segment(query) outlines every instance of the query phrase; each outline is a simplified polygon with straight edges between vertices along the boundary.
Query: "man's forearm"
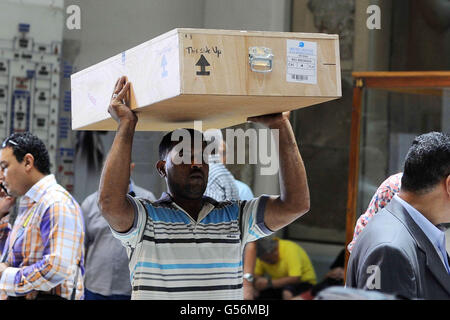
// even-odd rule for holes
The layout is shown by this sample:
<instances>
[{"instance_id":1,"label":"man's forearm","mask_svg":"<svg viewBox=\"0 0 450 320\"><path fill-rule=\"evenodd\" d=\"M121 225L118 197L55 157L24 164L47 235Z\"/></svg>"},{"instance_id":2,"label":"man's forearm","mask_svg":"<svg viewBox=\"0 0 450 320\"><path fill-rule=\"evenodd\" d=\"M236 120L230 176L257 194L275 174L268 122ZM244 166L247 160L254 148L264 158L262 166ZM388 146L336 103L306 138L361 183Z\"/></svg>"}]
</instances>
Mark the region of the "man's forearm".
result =
<instances>
[{"instance_id":1,"label":"man's forearm","mask_svg":"<svg viewBox=\"0 0 450 320\"><path fill-rule=\"evenodd\" d=\"M290 223L308 211L310 204L310 198L305 167L299 151L291 125L288 119L278 123L270 129L279 129L279 167L280 197L274 201L272 211L266 222L274 231L279 229Z\"/></svg>"},{"instance_id":2,"label":"man's forearm","mask_svg":"<svg viewBox=\"0 0 450 320\"><path fill-rule=\"evenodd\" d=\"M287 285L299 283L301 279L297 276L293 277L285 277L279 278L274 280L269 277L262 276L258 275L260 276L255 276L255 287L259 290L264 290L270 288L277 288L275 289L281 288Z\"/></svg>"},{"instance_id":3,"label":"man's forearm","mask_svg":"<svg viewBox=\"0 0 450 320\"><path fill-rule=\"evenodd\" d=\"M69 266L66 264L68 259L64 259L56 255L46 255L40 260L30 266L12 267L7 264L1 263L0 266L0 289L9 295L12 296L27 294L33 290L48 291L60 284L69 277Z\"/></svg>"},{"instance_id":4,"label":"man's forearm","mask_svg":"<svg viewBox=\"0 0 450 320\"><path fill-rule=\"evenodd\" d=\"M272 284L273 288L282 288L286 286L286 285L295 284L299 283L300 281L299 277L284 277L274 280L272 280Z\"/></svg>"},{"instance_id":5,"label":"man's forearm","mask_svg":"<svg viewBox=\"0 0 450 320\"><path fill-rule=\"evenodd\" d=\"M243 270L244 274L249 273L253 274L255 269L256 259L256 242L248 242L245 247L244 256L244 263Z\"/></svg>"},{"instance_id":6,"label":"man's forearm","mask_svg":"<svg viewBox=\"0 0 450 320\"><path fill-rule=\"evenodd\" d=\"M301 157L291 125L289 121L285 120L277 129L279 129L279 135L280 145L279 149L280 165L280 171L279 178L280 184L281 200L286 203L291 204L296 208L300 207L302 209L307 211L309 208L309 191L307 181L306 172L303 161Z\"/></svg>"},{"instance_id":7,"label":"man's forearm","mask_svg":"<svg viewBox=\"0 0 450 320\"><path fill-rule=\"evenodd\" d=\"M136 122L124 120L120 123L110 151L105 162L100 181L99 196L99 203L102 213L109 223L115 230L120 231L130 226L128 213L130 212L131 204L127 201L126 196L129 186L131 157L132 145Z\"/></svg>"}]
</instances>

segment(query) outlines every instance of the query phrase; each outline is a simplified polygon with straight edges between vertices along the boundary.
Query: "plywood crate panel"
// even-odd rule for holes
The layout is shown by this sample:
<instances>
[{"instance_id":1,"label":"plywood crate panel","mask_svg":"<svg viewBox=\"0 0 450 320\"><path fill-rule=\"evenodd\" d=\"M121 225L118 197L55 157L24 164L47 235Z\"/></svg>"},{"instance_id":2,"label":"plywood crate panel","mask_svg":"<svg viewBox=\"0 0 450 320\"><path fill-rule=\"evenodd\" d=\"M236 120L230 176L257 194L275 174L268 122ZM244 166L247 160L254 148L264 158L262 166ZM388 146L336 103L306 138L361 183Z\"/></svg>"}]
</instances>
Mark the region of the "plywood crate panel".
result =
<instances>
[{"instance_id":1,"label":"plywood crate panel","mask_svg":"<svg viewBox=\"0 0 450 320\"><path fill-rule=\"evenodd\" d=\"M117 124L107 112L116 79L125 74L132 83L131 108L136 111L138 118L137 131L167 131L182 127L193 127L195 120L202 120L203 129L222 128L245 122L248 117L297 109L332 100L341 97L341 83L338 36L322 34L196 29L176 29L71 75L72 105L72 128L76 130L117 130ZM249 51L250 47L269 48L273 54L272 71L263 73L252 71L249 62Z\"/></svg>"}]
</instances>

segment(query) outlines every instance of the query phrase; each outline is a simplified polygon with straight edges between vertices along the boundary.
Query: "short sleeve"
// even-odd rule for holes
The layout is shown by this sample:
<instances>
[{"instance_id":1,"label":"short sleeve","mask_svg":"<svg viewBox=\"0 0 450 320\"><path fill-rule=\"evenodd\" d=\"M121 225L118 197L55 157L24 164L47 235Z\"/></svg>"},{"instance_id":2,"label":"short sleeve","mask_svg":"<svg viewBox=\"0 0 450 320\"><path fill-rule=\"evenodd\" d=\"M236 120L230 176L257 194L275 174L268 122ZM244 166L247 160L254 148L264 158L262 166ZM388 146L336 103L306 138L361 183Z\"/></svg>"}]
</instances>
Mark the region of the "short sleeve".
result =
<instances>
[{"instance_id":1,"label":"short sleeve","mask_svg":"<svg viewBox=\"0 0 450 320\"><path fill-rule=\"evenodd\" d=\"M257 240L260 238L268 236L274 233L266 226L264 222L264 218L266 206L269 196L263 195L259 197L248 201L239 201L241 208L240 217L240 221L242 233L242 241L245 245L245 243Z\"/></svg>"},{"instance_id":2,"label":"short sleeve","mask_svg":"<svg viewBox=\"0 0 450 320\"><path fill-rule=\"evenodd\" d=\"M121 241L121 242L125 247L134 249L139 242L142 237L143 233L145 229L147 219L147 215L146 211L144 207L138 199L131 196L132 195L127 195L127 200L133 205L134 211L134 220L132 228L128 231L123 233L116 231L110 226L110 228L114 237Z\"/></svg>"}]
</instances>

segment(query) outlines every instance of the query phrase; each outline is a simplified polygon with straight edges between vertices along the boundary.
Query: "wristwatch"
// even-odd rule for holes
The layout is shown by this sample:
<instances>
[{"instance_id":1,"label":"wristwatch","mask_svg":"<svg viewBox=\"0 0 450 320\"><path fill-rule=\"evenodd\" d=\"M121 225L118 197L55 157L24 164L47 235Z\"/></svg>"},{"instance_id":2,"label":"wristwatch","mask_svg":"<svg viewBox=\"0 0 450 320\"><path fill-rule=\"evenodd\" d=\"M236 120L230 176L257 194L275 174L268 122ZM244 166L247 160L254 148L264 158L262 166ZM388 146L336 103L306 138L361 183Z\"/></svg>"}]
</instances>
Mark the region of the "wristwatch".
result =
<instances>
[{"instance_id":1,"label":"wristwatch","mask_svg":"<svg viewBox=\"0 0 450 320\"><path fill-rule=\"evenodd\" d=\"M245 273L243 276L243 278L247 280L248 282L253 283L254 279L254 278L253 274L249 273Z\"/></svg>"}]
</instances>

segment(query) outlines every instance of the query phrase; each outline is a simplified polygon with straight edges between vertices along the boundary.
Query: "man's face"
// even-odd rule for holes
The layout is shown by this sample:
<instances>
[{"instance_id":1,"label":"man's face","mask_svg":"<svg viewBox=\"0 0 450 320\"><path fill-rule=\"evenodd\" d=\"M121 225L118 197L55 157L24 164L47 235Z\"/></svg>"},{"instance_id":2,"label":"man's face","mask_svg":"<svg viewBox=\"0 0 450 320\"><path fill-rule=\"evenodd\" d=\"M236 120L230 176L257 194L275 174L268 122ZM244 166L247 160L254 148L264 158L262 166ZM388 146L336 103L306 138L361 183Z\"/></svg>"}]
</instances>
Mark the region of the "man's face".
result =
<instances>
[{"instance_id":1,"label":"man's face","mask_svg":"<svg viewBox=\"0 0 450 320\"><path fill-rule=\"evenodd\" d=\"M275 264L278 262L279 258L279 254L278 245L272 252L262 255L260 259L265 262L269 264Z\"/></svg>"},{"instance_id":2,"label":"man's face","mask_svg":"<svg viewBox=\"0 0 450 320\"><path fill-rule=\"evenodd\" d=\"M183 150L179 151L174 147L166 157L166 163L165 168L167 175L167 183L170 190L175 197L179 197L190 200L201 199L206 189L208 180L209 166L207 162L203 159L203 151L207 143L203 143L197 150L194 150L194 145L192 144L191 149L195 152L191 152L191 163L185 163L177 164L176 158L184 157L180 152L189 152L189 150ZM195 163L196 159L200 159L199 163Z\"/></svg>"},{"instance_id":3,"label":"man's face","mask_svg":"<svg viewBox=\"0 0 450 320\"><path fill-rule=\"evenodd\" d=\"M26 185L27 177L25 167L25 160L19 163L13 153L13 149L10 147L6 147L0 150L0 181L4 186L7 190L9 195L15 197L21 196L25 194Z\"/></svg>"}]
</instances>

